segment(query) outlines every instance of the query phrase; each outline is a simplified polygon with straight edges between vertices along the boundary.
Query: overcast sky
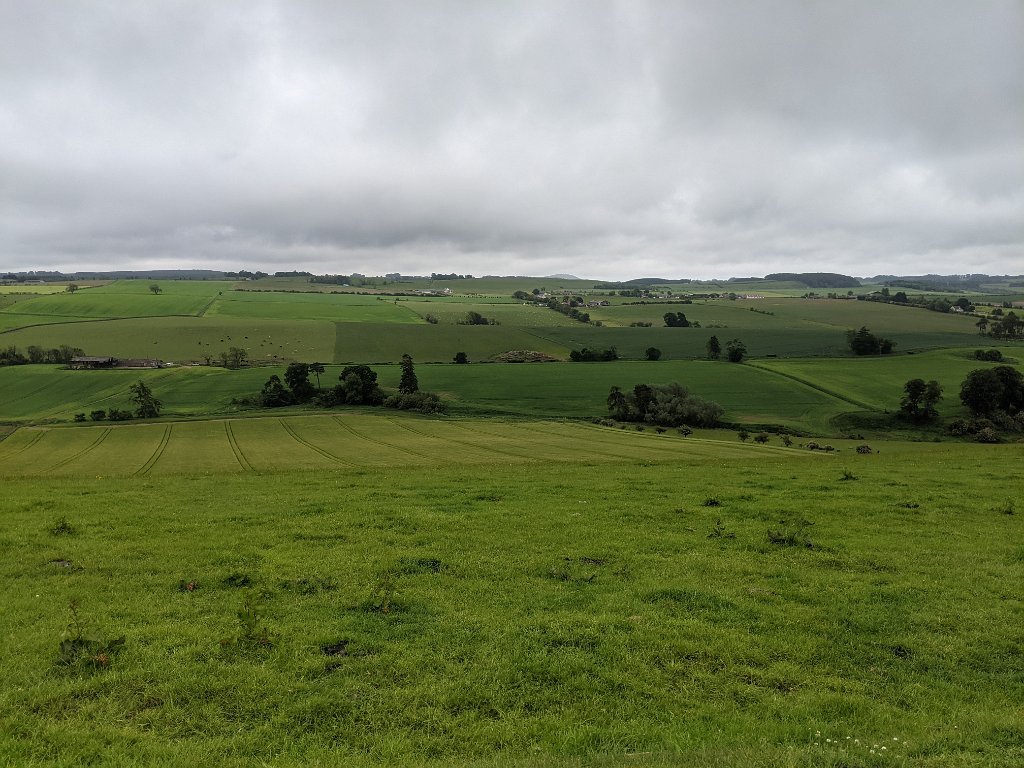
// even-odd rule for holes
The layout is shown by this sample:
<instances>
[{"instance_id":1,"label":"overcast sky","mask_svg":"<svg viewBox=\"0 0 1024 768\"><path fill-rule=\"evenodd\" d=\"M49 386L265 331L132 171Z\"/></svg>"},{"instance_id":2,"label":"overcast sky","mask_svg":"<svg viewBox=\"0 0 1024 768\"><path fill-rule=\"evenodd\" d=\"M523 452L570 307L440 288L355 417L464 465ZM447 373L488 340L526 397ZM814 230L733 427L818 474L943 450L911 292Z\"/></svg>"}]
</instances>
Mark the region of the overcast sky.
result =
<instances>
[{"instance_id":1,"label":"overcast sky","mask_svg":"<svg viewBox=\"0 0 1024 768\"><path fill-rule=\"evenodd\" d=\"M760 276L773 271L836 271L854 275L987 272L1024 273L1024 0L644 0L560 2L553 0L264 1L0 0L0 269L237 268L345 273L575 274L595 278Z\"/></svg>"}]
</instances>

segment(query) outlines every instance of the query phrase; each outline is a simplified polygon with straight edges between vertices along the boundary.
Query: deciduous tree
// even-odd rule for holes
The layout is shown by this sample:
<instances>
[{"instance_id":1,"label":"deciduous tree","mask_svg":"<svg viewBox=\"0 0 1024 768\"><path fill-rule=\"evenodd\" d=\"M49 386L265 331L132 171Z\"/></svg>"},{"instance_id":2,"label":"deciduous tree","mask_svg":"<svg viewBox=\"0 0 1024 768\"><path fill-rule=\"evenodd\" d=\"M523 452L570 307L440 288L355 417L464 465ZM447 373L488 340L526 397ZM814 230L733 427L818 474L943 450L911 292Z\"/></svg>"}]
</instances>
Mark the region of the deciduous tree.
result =
<instances>
[{"instance_id":1,"label":"deciduous tree","mask_svg":"<svg viewBox=\"0 0 1024 768\"><path fill-rule=\"evenodd\" d=\"M716 335L712 335L709 339L706 345L707 355L708 359L716 360L720 358L722 347Z\"/></svg>"},{"instance_id":2,"label":"deciduous tree","mask_svg":"<svg viewBox=\"0 0 1024 768\"><path fill-rule=\"evenodd\" d=\"M919 421L925 421L935 418L938 414L935 407L942 398L942 387L937 381L933 380L926 382L922 379L916 378L906 382L904 386L904 396L901 401L901 412L912 420Z\"/></svg>"},{"instance_id":3,"label":"deciduous tree","mask_svg":"<svg viewBox=\"0 0 1024 768\"><path fill-rule=\"evenodd\" d=\"M726 352L727 358L730 362L737 363L741 362L748 352L743 342L738 339L732 339L726 343Z\"/></svg>"},{"instance_id":4,"label":"deciduous tree","mask_svg":"<svg viewBox=\"0 0 1024 768\"><path fill-rule=\"evenodd\" d=\"M163 403L155 397L148 386L144 381L140 380L135 384L130 385L131 400L136 404L136 415L140 418L157 418Z\"/></svg>"}]
</instances>

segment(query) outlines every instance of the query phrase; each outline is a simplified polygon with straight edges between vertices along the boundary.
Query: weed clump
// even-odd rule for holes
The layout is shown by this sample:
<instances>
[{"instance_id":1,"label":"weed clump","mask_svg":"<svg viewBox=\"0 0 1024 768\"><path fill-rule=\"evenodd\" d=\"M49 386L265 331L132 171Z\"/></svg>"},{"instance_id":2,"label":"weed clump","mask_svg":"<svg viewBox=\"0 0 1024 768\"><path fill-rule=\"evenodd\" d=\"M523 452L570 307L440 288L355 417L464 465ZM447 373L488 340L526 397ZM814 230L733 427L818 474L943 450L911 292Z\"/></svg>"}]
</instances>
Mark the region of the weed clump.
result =
<instances>
[{"instance_id":1,"label":"weed clump","mask_svg":"<svg viewBox=\"0 0 1024 768\"><path fill-rule=\"evenodd\" d=\"M389 614L400 608L395 599L397 592L397 581L392 571L388 570L381 573L373 587L369 598L363 605L365 611L383 614Z\"/></svg>"},{"instance_id":2,"label":"weed clump","mask_svg":"<svg viewBox=\"0 0 1024 768\"><path fill-rule=\"evenodd\" d=\"M245 651L263 649L273 647L267 627L261 623L261 615L256 607L255 596L251 591L247 591L243 599L241 607L237 613L238 629L235 635L226 637L220 640L220 646L225 647L235 647Z\"/></svg>"},{"instance_id":3,"label":"weed clump","mask_svg":"<svg viewBox=\"0 0 1024 768\"><path fill-rule=\"evenodd\" d=\"M54 536L74 535L77 531L64 515L57 520L53 524L49 529L49 533Z\"/></svg>"},{"instance_id":4,"label":"weed clump","mask_svg":"<svg viewBox=\"0 0 1024 768\"><path fill-rule=\"evenodd\" d=\"M113 658L121 649L125 643L125 636L107 641L88 636L88 621L80 615L77 602L73 599L69 604L71 619L63 633L58 650L58 663L66 667L81 666L102 669L109 667Z\"/></svg>"},{"instance_id":5,"label":"weed clump","mask_svg":"<svg viewBox=\"0 0 1024 768\"><path fill-rule=\"evenodd\" d=\"M813 543L809 535L809 528L814 524L802 517L790 523L781 520L782 527L778 530L768 529L767 534L768 541L776 546L787 547L813 548Z\"/></svg>"},{"instance_id":6,"label":"weed clump","mask_svg":"<svg viewBox=\"0 0 1024 768\"><path fill-rule=\"evenodd\" d=\"M735 539L737 535L733 532L727 532L725 526L720 518L718 518L713 529L706 537L710 539Z\"/></svg>"},{"instance_id":7,"label":"weed clump","mask_svg":"<svg viewBox=\"0 0 1024 768\"><path fill-rule=\"evenodd\" d=\"M225 586L237 588L246 588L251 586L253 582L252 578L248 574L237 572L231 574L222 580Z\"/></svg>"}]
</instances>

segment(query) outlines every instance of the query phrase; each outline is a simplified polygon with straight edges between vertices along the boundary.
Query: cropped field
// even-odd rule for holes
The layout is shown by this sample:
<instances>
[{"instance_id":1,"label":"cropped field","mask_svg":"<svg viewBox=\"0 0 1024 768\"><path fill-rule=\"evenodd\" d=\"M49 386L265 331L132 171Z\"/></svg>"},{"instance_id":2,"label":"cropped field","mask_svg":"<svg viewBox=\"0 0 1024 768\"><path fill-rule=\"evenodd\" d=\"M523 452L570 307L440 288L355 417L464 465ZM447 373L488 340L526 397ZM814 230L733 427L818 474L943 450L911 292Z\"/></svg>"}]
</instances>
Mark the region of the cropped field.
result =
<instances>
[{"instance_id":1,"label":"cropped field","mask_svg":"<svg viewBox=\"0 0 1024 768\"><path fill-rule=\"evenodd\" d=\"M33 344L48 348L66 344L81 348L88 354L135 358L157 358L170 362L202 361L207 354L215 358L232 346L246 348L253 363L273 362L277 360L332 360L335 341L335 324L327 321L299 320L250 319L223 317L149 317L137 319L118 319L77 322L54 323L10 331L0 336L4 345L15 345L22 350Z\"/></svg>"},{"instance_id":2,"label":"cropped field","mask_svg":"<svg viewBox=\"0 0 1024 768\"><path fill-rule=\"evenodd\" d=\"M421 388L442 394L457 414L509 415L544 418L584 418L604 415L610 386L632 388L635 384L679 381L698 394L723 405L728 421L784 424L803 431L827 431L830 417L857 406L812 387L756 368L722 363L678 361L662 363L623 362L610 364L558 363L519 365L416 365ZM137 380L145 380L164 405L164 415L169 417L234 412L230 400L256 394L271 374L283 375L282 366L234 371L202 366L158 370L64 371L52 366L20 366L0 369L0 385L7 395L0 402L0 420L70 419L77 413L88 413L95 409L130 408L128 387ZM400 379L398 366L375 366L382 386L396 388ZM341 366L328 366L320 382L326 388L336 383Z\"/></svg>"},{"instance_id":3,"label":"cropped field","mask_svg":"<svg viewBox=\"0 0 1024 768\"><path fill-rule=\"evenodd\" d=\"M103 287L71 294L65 293L43 296L19 302L5 311L12 314L89 318L153 317L175 315L199 315L212 299L203 295L164 293L159 295L132 293L103 293Z\"/></svg>"},{"instance_id":4,"label":"cropped field","mask_svg":"<svg viewBox=\"0 0 1024 768\"><path fill-rule=\"evenodd\" d=\"M235 291L219 296L207 313L211 316L227 316L245 318L256 318L326 320L341 322L406 323L422 322L419 316L402 305L381 297L347 294L245 292Z\"/></svg>"},{"instance_id":5,"label":"cropped field","mask_svg":"<svg viewBox=\"0 0 1024 768\"><path fill-rule=\"evenodd\" d=\"M1021 664L1021 517L1010 510L1020 453L1008 446L881 444L879 454L833 456L565 425L530 426L364 418L350 422L367 449L342 453L329 417L19 431L0 443L0 450L36 456L46 477L6 478L0 504L6 679L0 711L0 753L7 764L422 765L1012 766L1024 759ZM103 642L124 636L124 649L97 662L86 654L59 663L59 643L77 634ZM257 476L243 468L274 461L269 445L282 445L280 470ZM123 467L143 470L133 478L107 476L115 445ZM193 458L175 450L178 429L192 429ZM72 600L84 627L67 635ZM169 429L160 458L145 468Z\"/></svg>"},{"instance_id":6,"label":"cropped field","mask_svg":"<svg viewBox=\"0 0 1024 768\"><path fill-rule=\"evenodd\" d=\"M437 325L423 324L385 325L338 323L332 359L336 362L398 362L406 352L423 362L450 362L458 351L466 352L470 360L483 361L510 350L532 350L565 359L570 351L564 344L542 337L535 329L516 327L512 325L486 326Z\"/></svg>"},{"instance_id":7,"label":"cropped field","mask_svg":"<svg viewBox=\"0 0 1024 768\"><path fill-rule=\"evenodd\" d=\"M689 305L675 304L621 305L588 310L593 320L601 320L613 328L602 334L602 329L576 328L575 338L589 340L591 346L605 336L605 347L614 339L625 345L622 349L628 357L639 357L636 342L659 328L662 336L650 336L653 344L678 356L702 357L707 338L714 333L722 342L737 337L743 340L752 356L832 356L848 354L845 330L867 326L875 333L894 339L897 352L938 347L977 345L980 338L973 318L877 303L841 300L773 299L758 300L697 302ZM691 322L698 321L702 328L664 328L663 315L670 311L684 313ZM638 321L654 323L652 328L622 328ZM569 335L559 331L557 338L564 341Z\"/></svg>"},{"instance_id":8,"label":"cropped field","mask_svg":"<svg viewBox=\"0 0 1024 768\"><path fill-rule=\"evenodd\" d=\"M944 390L944 400L938 408L944 414L965 415L966 411L960 402L958 396L961 383L970 371L995 365L979 361L967 350L938 350L919 354L861 358L798 360L767 360L755 362L756 366L765 370L772 370L841 397L860 402L878 410L895 410L899 408L905 381L916 378L939 381ZM1013 356L1021 352L1020 348L1002 347L1001 350L1008 360L1002 364L1012 364Z\"/></svg>"},{"instance_id":9,"label":"cropped field","mask_svg":"<svg viewBox=\"0 0 1024 768\"><path fill-rule=\"evenodd\" d=\"M630 362L606 363L558 363L523 365L453 366L419 366L417 370L422 387L452 398L454 406L472 413L507 413L551 417L585 417L606 415L606 399L612 385L628 389L639 383L662 384L677 380L696 394L719 403L725 410L725 418L736 422L785 424L798 429L825 430L831 415L853 408L850 404L820 391L746 366L700 361L671 361L666 363ZM387 370L381 376L382 383L397 385L397 371Z\"/></svg>"},{"instance_id":10,"label":"cropped field","mask_svg":"<svg viewBox=\"0 0 1024 768\"><path fill-rule=\"evenodd\" d=\"M474 311L491 320L496 320L499 324L523 328L540 328L579 325L579 322L546 307L532 304L512 303L452 303L435 301L428 303L409 303L408 307L422 316L431 314L438 318L439 323L448 324L455 324L465 320L468 312Z\"/></svg>"},{"instance_id":11,"label":"cropped field","mask_svg":"<svg viewBox=\"0 0 1024 768\"><path fill-rule=\"evenodd\" d=\"M762 448L690 438L597 428L588 425L529 422L495 422L436 421L403 414L362 413L347 411L319 415L129 424L122 423L64 427L24 427L0 442L0 476L128 476L238 472L264 473L284 470L326 468L345 471L375 466L399 467L413 465L445 466L455 464L675 459L684 453L690 460L706 456L747 455Z\"/></svg>"},{"instance_id":12,"label":"cropped field","mask_svg":"<svg viewBox=\"0 0 1024 768\"><path fill-rule=\"evenodd\" d=\"M969 371L992 364L976 361L967 351L947 350L873 358L765 360L738 366L726 362L670 360L656 362L570 363L465 365L416 363L421 388L440 393L449 403L453 413L464 415L508 415L538 418L587 418L606 414L605 400L612 385L630 390L637 383L682 383L697 395L721 404L727 421L743 424L772 424L814 434L831 434L835 416L852 411L892 411L898 408L905 382L911 378L938 379L946 394L938 410L948 418L966 414L958 399L959 385ZM230 401L256 394L271 374L284 375L281 365L232 371L217 367L185 366L160 370L65 371L55 366L21 366L0 368L0 421L69 420L77 413L88 413L95 409L131 408L127 387L139 379L145 380L163 402L166 417L235 413L239 410ZM464 335L440 348L472 348L473 335L486 340L495 328L458 327ZM398 365L374 366L383 387L396 388L400 379ZM342 366L329 364L320 381L323 387L334 386ZM1015 364L1014 347L1003 347L1004 354ZM437 334L440 326L422 326L424 333Z\"/></svg>"},{"instance_id":13,"label":"cropped field","mask_svg":"<svg viewBox=\"0 0 1024 768\"><path fill-rule=\"evenodd\" d=\"M0 296L23 295L29 296L36 295L58 294L66 292L67 284L57 284L49 283L41 285L22 285L18 284L8 285L0 285Z\"/></svg>"}]
</instances>

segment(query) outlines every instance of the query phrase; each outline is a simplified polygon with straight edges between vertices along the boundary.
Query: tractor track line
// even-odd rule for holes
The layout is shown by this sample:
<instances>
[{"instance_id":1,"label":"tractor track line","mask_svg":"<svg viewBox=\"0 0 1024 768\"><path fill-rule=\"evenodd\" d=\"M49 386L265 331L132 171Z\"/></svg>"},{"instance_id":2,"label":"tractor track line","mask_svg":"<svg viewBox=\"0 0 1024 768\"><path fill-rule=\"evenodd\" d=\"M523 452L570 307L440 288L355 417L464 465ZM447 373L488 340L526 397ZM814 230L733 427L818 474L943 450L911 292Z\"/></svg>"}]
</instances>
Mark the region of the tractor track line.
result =
<instances>
[{"instance_id":1,"label":"tractor track line","mask_svg":"<svg viewBox=\"0 0 1024 768\"><path fill-rule=\"evenodd\" d=\"M586 446L587 450L600 456L605 456L613 458L631 460L641 457L631 456L599 450L592 450L595 444L610 449L621 447L628 449L632 446L605 439L597 440L587 439ZM642 447L656 454L648 458L678 458L679 454L667 447L647 444L640 446L633 442L633 446ZM557 430L544 429L535 425L532 429L540 433L561 437L565 435ZM573 423L572 427L581 426Z\"/></svg>"},{"instance_id":2,"label":"tractor track line","mask_svg":"<svg viewBox=\"0 0 1024 768\"><path fill-rule=\"evenodd\" d=\"M377 438L372 438L362 434L349 425L344 423L339 416L333 416L333 418L341 427L349 432L356 437L367 442L374 443L386 448L410 455L429 460L432 462L436 461L436 457L384 441Z\"/></svg>"},{"instance_id":3,"label":"tractor track line","mask_svg":"<svg viewBox=\"0 0 1024 768\"><path fill-rule=\"evenodd\" d=\"M149 473L160 458L165 450L171 436L172 429L172 425L168 424L165 428L164 432L158 445L154 452L146 462L137 470L131 476L143 476Z\"/></svg>"},{"instance_id":4,"label":"tractor track line","mask_svg":"<svg viewBox=\"0 0 1024 768\"><path fill-rule=\"evenodd\" d=\"M246 458L239 445L229 421L227 419L223 422L228 442L239 464L244 471L255 473L256 471L250 462Z\"/></svg>"},{"instance_id":5,"label":"tractor track line","mask_svg":"<svg viewBox=\"0 0 1024 768\"><path fill-rule=\"evenodd\" d=\"M531 460L537 460L528 454L517 453L492 447L476 442L469 440L452 437L441 437L420 431L411 426L389 419L388 421L403 429L415 434L425 437L449 442L494 454L509 457ZM471 433L473 431L462 425L455 425L460 428ZM456 424L453 422L445 422L449 424Z\"/></svg>"},{"instance_id":6,"label":"tractor track line","mask_svg":"<svg viewBox=\"0 0 1024 768\"><path fill-rule=\"evenodd\" d=\"M290 425L288 425L283 418L278 420L282 427L296 442L305 447L326 458L344 466L355 468L361 466L341 458L311 443L300 437Z\"/></svg>"},{"instance_id":7,"label":"tractor track line","mask_svg":"<svg viewBox=\"0 0 1024 768\"><path fill-rule=\"evenodd\" d=\"M46 472L50 472L68 464L82 457L90 452L104 441L113 429L108 427L104 429L97 439L87 446L75 454L60 461L47 469Z\"/></svg>"},{"instance_id":8,"label":"tractor track line","mask_svg":"<svg viewBox=\"0 0 1024 768\"><path fill-rule=\"evenodd\" d=\"M39 430L25 445L20 448L15 450L6 456L0 457L3 460L7 460L19 455L25 451L33 447L50 430Z\"/></svg>"}]
</instances>

